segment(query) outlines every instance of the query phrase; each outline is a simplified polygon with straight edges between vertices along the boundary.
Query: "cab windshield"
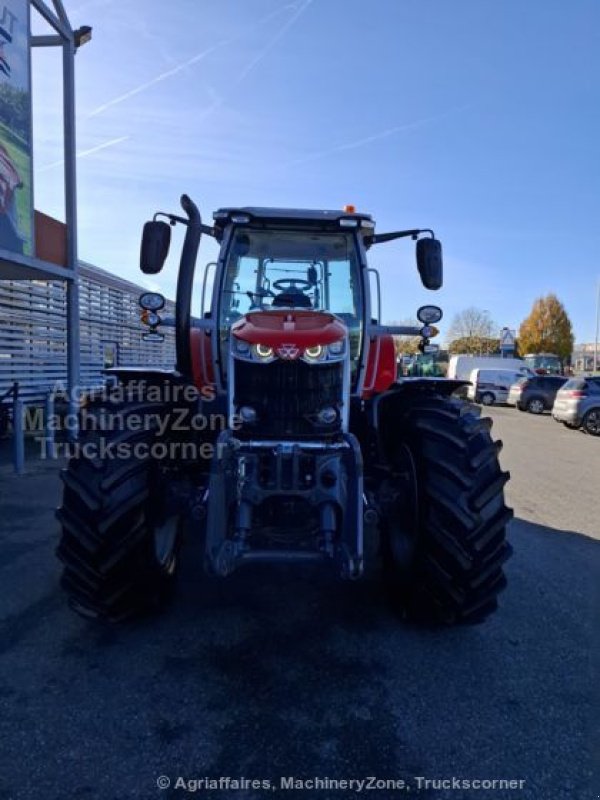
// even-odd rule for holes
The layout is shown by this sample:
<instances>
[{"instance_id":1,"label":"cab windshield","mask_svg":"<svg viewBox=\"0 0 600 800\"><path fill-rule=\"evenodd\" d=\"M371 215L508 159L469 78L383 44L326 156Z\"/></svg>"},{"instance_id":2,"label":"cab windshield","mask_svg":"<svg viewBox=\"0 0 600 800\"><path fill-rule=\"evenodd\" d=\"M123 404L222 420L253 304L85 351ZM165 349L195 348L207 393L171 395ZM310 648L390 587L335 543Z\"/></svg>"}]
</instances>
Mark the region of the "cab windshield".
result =
<instances>
[{"instance_id":1,"label":"cab windshield","mask_svg":"<svg viewBox=\"0 0 600 800\"><path fill-rule=\"evenodd\" d=\"M352 362L356 366L360 352L362 335L362 301L360 271L354 240L351 234L299 232L295 231L260 231L239 228L234 234L226 261L220 298L219 321L221 350L227 347L231 325L246 313L262 310L293 309L329 311L341 318L349 330ZM226 368L227 360L222 352L221 363Z\"/></svg>"},{"instance_id":2,"label":"cab windshield","mask_svg":"<svg viewBox=\"0 0 600 800\"><path fill-rule=\"evenodd\" d=\"M561 370L561 360L557 355L551 354L539 354L531 355L524 355L524 361L532 370L553 374L560 374Z\"/></svg>"}]
</instances>

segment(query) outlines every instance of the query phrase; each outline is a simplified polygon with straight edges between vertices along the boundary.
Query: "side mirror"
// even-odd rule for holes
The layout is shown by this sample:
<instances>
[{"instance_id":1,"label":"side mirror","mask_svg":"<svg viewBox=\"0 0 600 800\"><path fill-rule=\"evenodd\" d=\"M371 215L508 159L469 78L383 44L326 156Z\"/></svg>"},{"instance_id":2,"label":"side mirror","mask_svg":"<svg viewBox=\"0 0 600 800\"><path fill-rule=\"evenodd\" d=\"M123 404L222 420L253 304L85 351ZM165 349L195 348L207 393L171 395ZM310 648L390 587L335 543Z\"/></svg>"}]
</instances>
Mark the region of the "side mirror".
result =
<instances>
[{"instance_id":1,"label":"side mirror","mask_svg":"<svg viewBox=\"0 0 600 800\"><path fill-rule=\"evenodd\" d=\"M443 316L443 312L441 308L433 305L426 305L420 307L417 312L417 319L425 325L432 325L440 321ZM141 297L140 302L141 304Z\"/></svg>"},{"instance_id":2,"label":"side mirror","mask_svg":"<svg viewBox=\"0 0 600 800\"><path fill-rule=\"evenodd\" d=\"M140 256L140 267L142 272L146 274L155 274L161 271L169 251L171 236L171 226L167 223L163 221L150 221L145 223L143 231Z\"/></svg>"},{"instance_id":3,"label":"side mirror","mask_svg":"<svg viewBox=\"0 0 600 800\"><path fill-rule=\"evenodd\" d=\"M443 266L441 242L433 238L422 238L417 241L416 250L417 265L422 282L426 289L435 290L440 289L443 283Z\"/></svg>"}]
</instances>

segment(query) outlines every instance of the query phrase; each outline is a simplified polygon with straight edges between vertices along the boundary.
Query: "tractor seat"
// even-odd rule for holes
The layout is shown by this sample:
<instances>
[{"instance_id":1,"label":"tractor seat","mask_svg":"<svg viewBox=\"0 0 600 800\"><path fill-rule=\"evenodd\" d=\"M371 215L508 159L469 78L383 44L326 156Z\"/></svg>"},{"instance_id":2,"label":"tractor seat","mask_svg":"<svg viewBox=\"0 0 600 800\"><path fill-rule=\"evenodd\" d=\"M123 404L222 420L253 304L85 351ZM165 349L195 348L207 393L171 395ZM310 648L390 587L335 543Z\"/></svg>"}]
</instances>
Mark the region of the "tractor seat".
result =
<instances>
[{"instance_id":1,"label":"tractor seat","mask_svg":"<svg viewBox=\"0 0 600 800\"><path fill-rule=\"evenodd\" d=\"M283 291L274 297L272 303L272 307L287 307L312 308L312 304L310 298L301 292L297 291Z\"/></svg>"}]
</instances>

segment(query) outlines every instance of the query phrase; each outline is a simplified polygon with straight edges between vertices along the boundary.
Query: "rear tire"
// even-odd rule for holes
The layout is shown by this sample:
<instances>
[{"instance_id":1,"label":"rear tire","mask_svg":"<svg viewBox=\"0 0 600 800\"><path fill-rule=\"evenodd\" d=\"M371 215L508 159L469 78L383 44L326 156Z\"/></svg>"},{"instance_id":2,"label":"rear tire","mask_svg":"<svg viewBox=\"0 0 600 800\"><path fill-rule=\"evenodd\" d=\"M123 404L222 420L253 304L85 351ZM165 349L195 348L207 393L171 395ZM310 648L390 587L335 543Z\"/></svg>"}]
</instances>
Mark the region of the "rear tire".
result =
<instances>
[{"instance_id":1,"label":"rear tire","mask_svg":"<svg viewBox=\"0 0 600 800\"><path fill-rule=\"evenodd\" d=\"M545 409L544 403L542 399L533 397L529 400L527 404L527 412L538 415L543 413Z\"/></svg>"},{"instance_id":2,"label":"rear tire","mask_svg":"<svg viewBox=\"0 0 600 800\"><path fill-rule=\"evenodd\" d=\"M485 406L490 406L494 404L495 400L494 395L488 392L484 392L480 397L480 403Z\"/></svg>"},{"instance_id":3,"label":"rear tire","mask_svg":"<svg viewBox=\"0 0 600 800\"><path fill-rule=\"evenodd\" d=\"M428 397L414 402L404 415L400 437L394 448L401 458L398 470L400 499L393 518L384 518L382 528L384 576L389 597L395 608L417 621L448 624L481 622L497 608L497 597L507 583L502 568L513 550L506 540L506 527L513 514L505 505L503 488L510 474L501 470L498 459L502 442L494 442L490 435L491 419L478 419L463 403L443 397ZM412 542L406 536L406 498L412 495L406 488L407 461L403 451L410 450L415 471L418 520L412 531ZM412 559L408 566L395 556L396 552L411 553Z\"/></svg>"},{"instance_id":4,"label":"rear tire","mask_svg":"<svg viewBox=\"0 0 600 800\"><path fill-rule=\"evenodd\" d=\"M136 445L150 446L156 439L154 430L128 430L127 416L164 412L164 408L143 404L125 404L120 407L109 405L94 410L93 415L99 422L99 431L86 430L80 434L79 449L61 475L64 483L63 504L56 514L63 528L57 554L64 566L61 584L73 609L83 616L117 622L162 606L170 595L176 572L183 522L180 512L168 505L167 483L159 471L159 464L150 457L142 457L133 452ZM123 414L124 425L117 430L102 430L102 412ZM115 455L101 452L109 447L115 448ZM130 455L117 457L116 447L122 452Z\"/></svg>"},{"instance_id":5,"label":"rear tire","mask_svg":"<svg viewBox=\"0 0 600 800\"><path fill-rule=\"evenodd\" d=\"M586 413L582 421L582 426L586 433L596 436L600 436L600 409L592 409Z\"/></svg>"}]
</instances>

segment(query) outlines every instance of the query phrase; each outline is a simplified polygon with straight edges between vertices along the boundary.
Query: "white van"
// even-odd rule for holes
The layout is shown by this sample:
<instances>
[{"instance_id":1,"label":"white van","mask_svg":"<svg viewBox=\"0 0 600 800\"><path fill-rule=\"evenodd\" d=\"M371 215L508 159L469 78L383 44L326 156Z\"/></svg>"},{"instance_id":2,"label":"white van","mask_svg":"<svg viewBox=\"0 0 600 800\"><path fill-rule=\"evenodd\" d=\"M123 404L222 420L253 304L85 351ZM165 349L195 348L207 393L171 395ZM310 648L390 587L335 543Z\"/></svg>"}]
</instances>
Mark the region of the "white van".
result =
<instances>
[{"instance_id":1,"label":"white van","mask_svg":"<svg viewBox=\"0 0 600 800\"><path fill-rule=\"evenodd\" d=\"M506 369L473 369L469 377L471 384L467 389L467 398L473 402L489 405L507 403L509 393L511 385L523 377L523 372Z\"/></svg>"},{"instance_id":2,"label":"white van","mask_svg":"<svg viewBox=\"0 0 600 800\"><path fill-rule=\"evenodd\" d=\"M469 380L470 375L474 369L514 370L522 375L533 375L534 373L522 359L514 358L503 358L495 356L475 356L460 354L450 357L447 374L447 378L461 380Z\"/></svg>"}]
</instances>

